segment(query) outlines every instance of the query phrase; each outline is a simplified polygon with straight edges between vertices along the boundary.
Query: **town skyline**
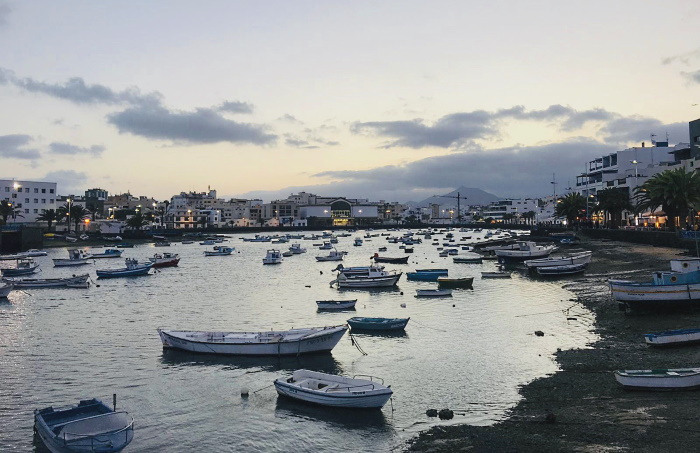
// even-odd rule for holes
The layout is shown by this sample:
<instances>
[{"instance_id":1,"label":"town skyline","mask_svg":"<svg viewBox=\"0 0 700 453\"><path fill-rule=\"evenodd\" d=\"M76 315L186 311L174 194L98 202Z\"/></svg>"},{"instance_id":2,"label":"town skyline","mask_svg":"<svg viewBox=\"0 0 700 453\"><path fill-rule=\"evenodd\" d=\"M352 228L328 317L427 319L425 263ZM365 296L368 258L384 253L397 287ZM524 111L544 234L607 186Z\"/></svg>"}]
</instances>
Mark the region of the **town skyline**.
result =
<instances>
[{"instance_id":1,"label":"town skyline","mask_svg":"<svg viewBox=\"0 0 700 453\"><path fill-rule=\"evenodd\" d=\"M503 198L543 197L551 195L553 174L561 188L572 186L588 160L667 136L671 144L688 141L688 122L700 116L700 51L695 28L683 26L700 18L700 7L682 0L655 4L589 2L584 5L525 5L513 1L491 6L465 2L351 4L208 2L195 6L185 2L120 2L119 6L72 2L0 2L0 39L12 44L1 49L0 84L4 108L0 110L0 178L55 181L68 193L96 187L165 199L183 191L216 188L221 197L273 199L300 192L404 202L416 201L463 186L478 188Z\"/></svg>"}]
</instances>

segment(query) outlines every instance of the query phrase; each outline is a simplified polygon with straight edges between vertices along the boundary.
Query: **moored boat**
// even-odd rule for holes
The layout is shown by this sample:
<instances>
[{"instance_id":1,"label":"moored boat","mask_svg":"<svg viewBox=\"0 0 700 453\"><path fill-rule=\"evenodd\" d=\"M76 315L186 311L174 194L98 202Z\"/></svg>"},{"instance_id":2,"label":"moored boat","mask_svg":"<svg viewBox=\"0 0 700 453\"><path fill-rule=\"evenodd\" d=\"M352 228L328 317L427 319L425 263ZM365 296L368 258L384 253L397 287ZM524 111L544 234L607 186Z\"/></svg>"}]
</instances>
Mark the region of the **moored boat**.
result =
<instances>
[{"instance_id":1,"label":"moored boat","mask_svg":"<svg viewBox=\"0 0 700 453\"><path fill-rule=\"evenodd\" d=\"M408 280L423 281L437 281L438 277L448 275L448 269L419 269L414 272L407 272L406 275Z\"/></svg>"},{"instance_id":2,"label":"moored boat","mask_svg":"<svg viewBox=\"0 0 700 453\"><path fill-rule=\"evenodd\" d=\"M331 250L327 256L317 256L315 257L317 261L342 261L345 253L344 252L340 252L336 250Z\"/></svg>"},{"instance_id":3,"label":"moored boat","mask_svg":"<svg viewBox=\"0 0 700 453\"><path fill-rule=\"evenodd\" d=\"M0 282L0 298L6 298L9 294L14 288L14 284L4 282Z\"/></svg>"},{"instance_id":4,"label":"moored boat","mask_svg":"<svg viewBox=\"0 0 700 453\"><path fill-rule=\"evenodd\" d=\"M249 355L270 356L293 355L322 352L327 352L333 349L347 330L347 325L294 329L283 331L242 332L181 331L157 329L164 347L170 347L198 353L233 355Z\"/></svg>"},{"instance_id":5,"label":"moored boat","mask_svg":"<svg viewBox=\"0 0 700 453\"><path fill-rule=\"evenodd\" d=\"M481 264L483 262L483 258L481 255L474 253L469 253L465 255L460 257L454 257L452 262L456 263L477 264Z\"/></svg>"},{"instance_id":6,"label":"moored boat","mask_svg":"<svg viewBox=\"0 0 700 453\"><path fill-rule=\"evenodd\" d=\"M416 289L416 297L445 297L452 296L452 289Z\"/></svg>"},{"instance_id":7,"label":"moored boat","mask_svg":"<svg viewBox=\"0 0 700 453\"><path fill-rule=\"evenodd\" d=\"M68 249L69 258L65 259L53 259L54 267L63 266L72 266L83 265L88 264L88 260L93 257L82 249Z\"/></svg>"},{"instance_id":8,"label":"moored boat","mask_svg":"<svg viewBox=\"0 0 700 453\"><path fill-rule=\"evenodd\" d=\"M319 310L341 310L354 309L357 301L357 298L352 300L324 300L316 301L318 311Z\"/></svg>"},{"instance_id":9,"label":"moored boat","mask_svg":"<svg viewBox=\"0 0 700 453\"><path fill-rule=\"evenodd\" d=\"M543 245L539 245L531 241L521 241L516 243L514 247L506 249L498 249L494 251L500 262L501 261L522 261L548 257L557 247L551 244Z\"/></svg>"},{"instance_id":10,"label":"moored boat","mask_svg":"<svg viewBox=\"0 0 700 453\"><path fill-rule=\"evenodd\" d=\"M152 266L152 263L139 264L137 260L132 258L125 258L125 268L110 269L96 270L96 273L99 278L108 278L127 277L134 276L149 275L149 272Z\"/></svg>"},{"instance_id":11,"label":"moored boat","mask_svg":"<svg viewBox=\"0 0 700 453\"><path fill-rule=\"evenodd\" d=\"M149 260L154 268L173 267L179 264L180 259L178 254L166 252L162 254L155 253L154 256L149 258Z\"/></svg>"},{"instance_id":12,"label":"moored boat","mask_svg":"<svg viewBox=\"0 0 700 453\"><path fill-rule=\"evenodd\" d=\"M458 278L442 277L442 276L437 279L440 288L472 288L474 277L469 277Z\"/></svg>"},{"instance_id":13,"label":"moored boat","mask_svg":"<svg viewBox=\"0 0 700 453\"><path fill-rule=\"evenodd\" d=\"M384 257L380 256L376 252L372 258L377 263L401 264L407 264L409 258L408 256L400 257Z\"/></svg>"},{"instance_id":14,"label":"moored boat","mask_svg":"<svg viewBox=\"0 0 700 453\"><path fill-rule=\"evenodd\" d=\"M4 277L9 277L23 275L34 274L39 266L32 258L18 258L15 268L10 268L0 269L1 272Z\"/></svg>"},{"instance_id":15,"label":"moored boat","mask_svg":"<svg viewBox=\"0 0 700 453\"><path fill-rule=\"evenodd\" d=\"M105 258L118 258L122 256L123 251L115 249L105 249L103 253L92 254L92 258L98 258L96 259Z\"/></svg>"},{"instance_id":16,"label":"moored boat","mask_svg":"<svg viewBox=\"0 0 700 453\"><path fill-rule=\"evenodd\" d=\"M210 250L204 251L204 255L207 256L224 256L231 255L235 248L231 247L219 247L214 249L215 250Z\"/></svg>"},{"instance_id":17,"label":"moored boat","mask_svg":"<svg viewBox=\"0 0 700 453\"><path fill-rule=\"evenodd\" d=\"M300 244L296 243L294 243L289 247L289 251L290 251L294 254L299 254L306 253L306 248L301 247Z\"/></svg>"},{"instance_id":18,"label":"moored boat","mask_svg":"<svg viewBox=\"0 0 700 453\"><path fill-rule=\"evenodd\" d=\"M31 257L46 256L49 254L45 251L44 251L36 249L30 249L22 253L18 254L25 257Z\"/></svg>"},{"instance_id":19,"label":"moored boat","mask_svg":"<svg viewBox=\"0 0 700 453\"><path fill-rule=\"evenodd\" d=\"M391 318L369 317L354 317L347 320L348 323L353 331L358 330L387 331L393 331L404 330L410 318Z\"/></svg>"},{"instance_id":20,"label":"moored boat","mask_svg":"<svg viewBox=\"0 0 700 453\"><path fill-rule=\"evenodd\" d=\"M58 287L86 287L89 283L89 273L65 278L36 279L18 278L2 278L3 282L11 284L17 289L37 288Z\"/></svg>"},{"instance_id":21,"label":"moored boat","mask_svg":"<svg viewBox=\"0 0 700 453\"><path fill-rule=\"evenodd\" d=\"M670 330L657 333L644 334L646 344L652 346L681 346L700 342L700 328L693 328L691 329L682 329Z\"/></svg>"},{"instance_id":22,"label":"moored boat","mask_svg":"<svg viewBox=\"0 0 700 453\"><path fill-rule=\"evenodd\" d=\"M110 408L99 399L81 400L78 405L70 408L62 409L55 409L51 407L34 411L34 429L47 448L54 453L85 453L89 452L110 453L120 452L132 441L134 433L134 419L125 411L116 411L116 408Z\"/></svg>"},{"instance_id":23,"label":"moored boat","mask_svg":"<svg viewBox=\"0 0 700 453\"><path fill-rule=\"evenodd\" d=\"M481 275L482 279L485 278L511 278L511 274L510 272L500 271L492 271L490 272L481 272Z\"/></svg>"},{"instance_id":24,"label":"moored boat","mask_svg":"<svg viewBox=\"0 0 700 453\"><path fill-rule=\"evenodd\" d=\"M367 276L372 270L377 271L382 271L384 268L384 266L375 264L368 266L364 266L344 267L343 264L339 264L333 270L346 275L347 276L353 276L362 275Z\"/></svg>"},{"instance_id":25,"label":"moored boat","mask_svg":"<svg viewBox=\"0 0 700 453\"><path fill-rule=\"evenodd\" d=\"M537 273L542 276L549 276L570 275L579 273L584 272L585 268L587 267L588 263L582 263L578 264L557 265L553 266L540 266L535 268Z\"/></svg>"},{"instance_id":26,"label":"moored boat","mask_svg":"<svg viewBox=\"0 0 700 453\"><path fill-rule=\"evenodd\" d=\"M569 255L557 257L551 257L524 261L524 264L530 269L534 269L540 267L545 267L566 265L585 264L589 264L592 257L592 251L583 251L585 252L574 253Z\"/></svg>"},{"instance_id":27,"label":"moored boat","mask_svg":"<svg viewBox=\"0 0 700 453\"><path fill-rule=\"evenodd\" d=\"M263 264L281 264L283 260L283 257L280 251L275 249L271 249L267 251L266 255L263 259Z\"/></svg>"},{"instance_id":28,"label":"moored boat","mask_svg":"<svg viewBox=\"0 0 700 453\"><path fill-rule=\"evenodd\" d=\"M619 384L628 389L637 390L688 390L700 388L700 368L682 368L678 369L659 369L637 370L619 370L614 372L615 379Z\"/></svg>"},{"instance_id":29,"label":"moored boat","mask_svg":"<svg viewBox=\"0 0 700 453\"><path fill-rule=\"evenodd\" d=\"M381 379L369 376L362 376L370 379L351 378L301 369L295 371L291 378L278 378L273 382L279 395L307 402L326 406L348 408L374 408L378 409L384 406L391 397L393 392L390 387L384 385Z\"/></svg>"},{"instance_id":30,"label":"moored boat","mask_svg":"<svg viewBox=\"0 0 700 453\"><path fill-rule=\"evenodd\" d=\"M340 272L335 280L331 281L330 285L336 284L338 288L366 288L389 287L395 286L403 273L390 272L379 268L370 267L369 271L365 274L348 275Z\"/></svg>"}]
</instances>

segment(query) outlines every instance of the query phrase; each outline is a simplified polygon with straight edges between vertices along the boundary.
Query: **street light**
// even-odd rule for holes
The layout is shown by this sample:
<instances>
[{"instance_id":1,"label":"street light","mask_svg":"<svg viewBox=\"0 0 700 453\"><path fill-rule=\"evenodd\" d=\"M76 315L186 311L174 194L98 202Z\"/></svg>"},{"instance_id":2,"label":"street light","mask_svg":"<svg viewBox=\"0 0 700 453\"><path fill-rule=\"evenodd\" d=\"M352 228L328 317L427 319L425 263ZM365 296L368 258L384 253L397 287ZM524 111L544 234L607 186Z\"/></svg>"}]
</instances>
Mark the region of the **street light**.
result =
<instances>
[{"instance_id":1,"label":"street light","mask_svg":"<svg viewBox=\"0 0 700 453\"><path fill-rule=\"evenodd\" d=\"M72 204L72 201L70 197L65 201L68 207L68 209L66 215L68 217L67 221L68 225L67 228L67 232L70 233L70 216Z\"/></svg>"},{"instance_id":2,"label":"street light","mask_svg":"<svg viewBox=\"0 0 700 453\"><path fill-rule=\"evenodd\" d=\"M640 162L635 159L636 160L631 160L630 163L634 164L635 168L635 188L638 187L638 165Z\"/></svg>"}]
</instances>

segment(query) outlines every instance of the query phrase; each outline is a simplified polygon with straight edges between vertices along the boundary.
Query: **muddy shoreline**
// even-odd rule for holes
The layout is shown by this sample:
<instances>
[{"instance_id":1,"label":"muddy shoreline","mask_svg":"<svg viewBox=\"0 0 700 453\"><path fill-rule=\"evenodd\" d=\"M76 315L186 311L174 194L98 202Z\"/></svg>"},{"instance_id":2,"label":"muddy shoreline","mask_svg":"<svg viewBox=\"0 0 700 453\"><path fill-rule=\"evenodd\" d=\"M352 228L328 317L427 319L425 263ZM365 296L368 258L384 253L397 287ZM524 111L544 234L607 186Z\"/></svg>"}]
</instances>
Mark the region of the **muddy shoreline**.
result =
<instances>
[{"instance_id":1,"label":"muddy shoreline","mask_svg":"<svg viewBox=\"0 0 700 453\"><path fill-rule=\"evenodd\" d=\"M612 374L612 370L700 366L700 346L669 349L647 348L642 334L669 329L700 326L700 311L669 314L625 314L612 299L607 283L608 278L649 280L651 271L669 269L669 259L677 258L683 250L585 238L577 247L593 251L593 260L584 276L562 280L563 286L574 293L578 301L596 315L594 327L600 338L591 348L559 351L554 355L561 371L536 380L519 389L523 398L520 403L509 411L507 419L487 427L465 425L435 426L408 442L404 451L419 452L528 452L614 452L653 452L679 450L695 451L700 443L700 428L697 423L700 392L629 392L618 386Z\"/></svg>"}]
</instances>

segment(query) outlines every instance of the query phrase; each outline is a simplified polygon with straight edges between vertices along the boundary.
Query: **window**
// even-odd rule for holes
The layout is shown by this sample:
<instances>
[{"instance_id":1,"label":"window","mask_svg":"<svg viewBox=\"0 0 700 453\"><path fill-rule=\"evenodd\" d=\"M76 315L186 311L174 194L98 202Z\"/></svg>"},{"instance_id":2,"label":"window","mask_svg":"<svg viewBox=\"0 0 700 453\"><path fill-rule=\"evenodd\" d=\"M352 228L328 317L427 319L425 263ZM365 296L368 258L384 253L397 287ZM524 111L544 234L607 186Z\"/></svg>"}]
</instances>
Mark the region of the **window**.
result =
<instances>
[{"instance_id":1,"label":"window","mask_svg":"<svg viewBox=\"0 0 700 453\"><path fill-rule=\"evenodd\" d=\"M49 202L50 204L54 204L54 199L50 199Z\"/></svg>"},{"instance_id":2,"label":"window","mask_svg":"<svg viewBox=\"0 0 700 453\"><path fill-rule=\"evenodd\" d=\"M52 193L54 193L54 189L50 189L50 193L54 194Z\"/></svg>"},{"instance_id":3,"label":"window","mask_svg":"<svg viewBox=\"0 0 700 453\"><path fill-rule=\"evenodd\" d=\"M29 209L25 209L24 211L27 215L29 213Z\"/></svg>"},{"instance_id":4,"label":"window","mask_svg":"<svg viewBox=\"0 0 700 453\"><path fill-rule=\"evenodd\" d=\"M42 190L42 193L46 193L46 189L44 188L40 189Z\"/></svg>"},{"instance_id":5,"label":"window","mask_svg":"<svg viewBox=\"0 0 700 453\"><path fill-rule=\"evenodd\" d=\"M36 214L38 213L38 209L33 209L33 213Z\"/></svg>"},{"instance_id":6,"label":"window","mask_svg":"<svg viewBox=\"0 0 700 453\"><path fill-rule=\"evenodd\" d=\"M42 204L46 204L46 199L41 199Z\"/></svg>"},{"instance_id":7,"label":"window","mask_svg":"<svg viewBox=\"0 0 700 453\"><path fill-rule=\"evenodd\" d=\"M45 214L46 210L47 209L41 209L41 213L44 214Z\"/></svg>"},{"instance_id":8,"label":"window","mask_svg":"<svg viewBox=\"0 0 700 453\"><path fill-rule=\"evenodd\" d=\"M38 199L34 199L34 203L38 203L40 201Z\"/></svg>"},{"instance_id":9,"label":"window","mask_svg":"<svg viewBox=\"0 0 700 453\"><path fill-rule=\"evenodd\" d=\"M34 193L38 193L39 189L38 188L34 188Z\"/></svg>"},{"instance_id":10,"label":"window","mask_svg":"<svg viewBox=\"0 0 700 453\"><path fill-rule=\"evenodd\" d=\"M25 198L25 203L29 203L30 199L29 198Z\"/></svg>"},{"instance_id":11,"label":"window","mask_svg":"<svg viewBox=\"0 0 700 453\"><path fill-rule=\"evenodd\" d=\"M12 196L13 199L16 199L17 198L17 194L15 193L13 193Z\"/></svg>"},{"instance_id":12,"label":"window","mask_svg":"<svg viewBox=\"0 0 700 453\"><path fill-rule=\"evenodd\" d=\"M10 188L9 187L5 187L5 192L9 192L10 190Z\"/></svg>"},{"instance_id":13,"label":"window","mask_svg":"<svg viewBox=\"0 0 700 453\"><path fill-rule=\"evenodd\" d=\"M29 188L25 188L25 193L29 193L30 191L30 189ZM17 192L21 192L21 188L17 190L19 191Z\"/></svg>"}]
</instances>

